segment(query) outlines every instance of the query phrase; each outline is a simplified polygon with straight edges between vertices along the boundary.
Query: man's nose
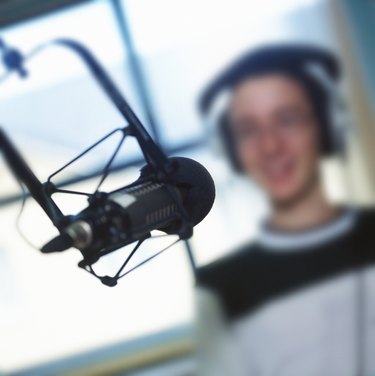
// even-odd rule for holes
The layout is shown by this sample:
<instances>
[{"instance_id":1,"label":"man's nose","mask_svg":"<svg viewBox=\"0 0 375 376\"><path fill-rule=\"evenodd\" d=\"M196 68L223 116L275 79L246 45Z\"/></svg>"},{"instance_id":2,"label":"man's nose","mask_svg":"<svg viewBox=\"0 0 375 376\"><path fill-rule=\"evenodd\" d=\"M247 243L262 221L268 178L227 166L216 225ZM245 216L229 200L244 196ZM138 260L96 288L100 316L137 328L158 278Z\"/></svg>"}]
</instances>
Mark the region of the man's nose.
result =
<instances>
[{"instance_id":1,"label":"man's nose","mask_svg":"<svg viewBox=\"0 0 375 376\"><path fill-rule=\"evenodd\" d=\"M264 154L270 155L274 154L278 152L280 147L280 140L278 136L270 129L266 129L263 133L260 141L262 145L259 145Z\"/></svg>"}]
</instances>

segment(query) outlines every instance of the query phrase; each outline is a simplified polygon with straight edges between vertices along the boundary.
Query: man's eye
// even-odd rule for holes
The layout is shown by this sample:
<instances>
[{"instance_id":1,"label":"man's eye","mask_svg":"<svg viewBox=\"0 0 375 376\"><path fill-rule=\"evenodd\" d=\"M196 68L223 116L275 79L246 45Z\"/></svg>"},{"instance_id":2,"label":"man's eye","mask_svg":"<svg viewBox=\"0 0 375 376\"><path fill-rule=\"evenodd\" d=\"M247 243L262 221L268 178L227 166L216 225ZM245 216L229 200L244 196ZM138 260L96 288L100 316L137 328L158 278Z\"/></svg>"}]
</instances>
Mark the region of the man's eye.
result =
<instances>
[{"instance_id":1,"label":"man's eye","mask_svg":"<svg viewBox=\"0 0 375 376\"><path fill-rule=\"evenodd\" d=\"M279 119L279 123L282 125L287 125L285 126L294 125L300 123L301 117L297 114L288 114L281 116Z\"/></svg>"},{"instance_id":2,"label":"man's eye","mask_svg":"<svg viewBox=\"0 0 375 376\"><path fill-rule=\"evenodd\" d=\"M286 113L281 113L277 120L277 123L282 126L288 127L293 126L298 126L303 125L306 123L310 121L311 117L309 114L305 114L300 112L284 112Z\"/></svg>"},{"instance_id":3,"label":"man's eye","mask_svg":"<svg viewBox=\"0 0 375 376\"><path fill-rule=\"evenodd\" d=\"M238 127L235 132L235 135L237 139L242 140L254 137L256 136L257 132L256 128L251 126L241 126L243 127Z\"/></svg>"},{"instance_id":4,"label":"man's eye","mask_svg":"<svg viewBox=\"0 0 375 376\"><path fill-rule=\"evenodd\" d=\"M251 136L256 134L257 132L257 127L253 124L244 123L242 124L237 124L237 126L235 128L235 134L241 137L246 136Z\"/></svg>"}]
</instances>

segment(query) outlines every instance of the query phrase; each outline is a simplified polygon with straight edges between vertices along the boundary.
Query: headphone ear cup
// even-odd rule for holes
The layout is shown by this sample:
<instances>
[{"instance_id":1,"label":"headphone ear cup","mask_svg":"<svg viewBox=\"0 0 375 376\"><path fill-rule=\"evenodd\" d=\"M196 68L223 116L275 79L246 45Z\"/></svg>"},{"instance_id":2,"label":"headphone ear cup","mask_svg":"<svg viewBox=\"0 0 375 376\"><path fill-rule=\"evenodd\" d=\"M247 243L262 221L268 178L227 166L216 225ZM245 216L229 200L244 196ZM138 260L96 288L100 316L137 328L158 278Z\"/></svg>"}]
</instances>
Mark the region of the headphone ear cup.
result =
<instances>
[{"instance_id":1,"label":"headphone ear cup","mask_svg":"<svg viewBox=\"0 0 375 376\"><path fill-rule=\"evenodd\" d=\"M218 127L219 139L220 137L225 152L233 169L237 172L242 173L243 171L239 160L237 155L234 141L232 132L231 132L228 114L227 111L224 111L218 120Z\"/></svg>"},{"instance_id":2,"label":"headphone ear cup","mask_svg":"<svg viewBox=\"0 0 375 376\"><path fill-rule=\"evenodd\" d=\"M319 101L315 100L316 112L318 116L319 126L319 136L321 148L321 153L322 157L328 158L338 154L342 153L344 146L344 139L342 139L342 133L340 136L338 133L337 124L337 120L338 120L333 112L335 110L330 106L328 102L328 97L323 101Z\"/></svg>"},{"instance_id":3,"label":"headphone ear cup","mask_svg":"<svg viewBox=\"0 0 375 376\"><path fill-rule=\"evenodd\" d=\"M325 128L327 135L326 134L325 151L325 156L330 157L336 155L345 156L347 148L347 141L348 133L350 122L350 114L348 110L344 101L340 99L340 102L339 102L327 109L327 117L326 115L327 123Z\"/></svg>"},{"instance_id":4,"label":"headphone ear cup","mask_svg":"<svg viewBox=\"0 0 375 376\"><path fill-rule=\"evenodd\" d=\"M321 155L324 157L329 157L336 153L335 147L333 131L333 126L329 112L329 108L325 108L321 111L320 118L320 127L319 131L321 150Z\"/></svg>"}]
</instances>

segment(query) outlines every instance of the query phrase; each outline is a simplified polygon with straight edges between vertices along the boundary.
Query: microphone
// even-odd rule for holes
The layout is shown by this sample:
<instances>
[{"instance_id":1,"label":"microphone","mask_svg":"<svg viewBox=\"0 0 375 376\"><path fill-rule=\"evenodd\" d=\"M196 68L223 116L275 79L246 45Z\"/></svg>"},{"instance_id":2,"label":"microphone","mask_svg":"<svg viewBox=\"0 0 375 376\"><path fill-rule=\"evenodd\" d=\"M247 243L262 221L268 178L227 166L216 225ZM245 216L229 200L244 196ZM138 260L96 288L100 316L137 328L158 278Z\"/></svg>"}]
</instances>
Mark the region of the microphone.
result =
<instances>
[{"instance_id":1,"label":"microphone","mask_svg":"<svg viewBox=\"0 0 375 376\"><path fill-rule=\"evenodd\" d=\"M70 218L70 223L61 231L60 235L49 242L40 250L45 253L60 252L72 247L79 249L91 264L97 261L103 254L103 250L108 253L135 241L148 238L152 230L159 230L169 234L178 234L183 240L192 236L192 227L204 219L211 209L215 198L215 187L212 178L206 169L196 161L186 158L178 157L168 159L172 167L172 171L168 176L168 180L162 182L157 179L148 165L142 168L140 178L133 183L110 193L101 193L89 199L89 206L78 214Z\"/></svg>"},{"instance_id":2,"label":"microphone","mask_svg":"<svg viewBox=\"0 0 375 376\"><path fill-rule=\"evenodd\" d=\"M78 265L102 281L105 285L114 286L120 278L136 268L119 275L142 242L152 236L151 231L156 230L178 235L179 239L187 239L192 236L193 228L209 213L215 198L215 189L213 181L206 169L197 162L186 158L167 158L164 152L153 140L126 100L101 64L87 48L74 40L58 39L45 46L52 45L67 48L80 58L100 88L125 120L127 125L109 133L69 162L49 176L47 181L43 183L38 179L15 147L0 128L0 147L11 170L20 182L28 188L30 194L38 203L59 231L59 235L46 244L42 249L43 253L60 252L72 247L78 248L84 258ZM50 180L117 131L122 132L122 137L111 159L103 171L103 181L111 170L111 166L125 138L132 137L136 139L147 165L141 171L140 178L133 183L110 193L96 192L89 196L88 205L84 210L75 215L65 215L51 197L55 192L78 193L61 190ZM91 267L100 257L134 242L138 242L115 276L99 276ZM0 59L10 73L15 72L25 78L28 74L24 67L25 57L17 50L7 45L0 38ZM194 259L187 245L187 249L194 270ZM44 50L44 45L34 50L38 52ZM153 256L139 264L137 267L150 260ZM28 58L35 54L34 52L26 57Z\"/></svg>"}]
</instances>

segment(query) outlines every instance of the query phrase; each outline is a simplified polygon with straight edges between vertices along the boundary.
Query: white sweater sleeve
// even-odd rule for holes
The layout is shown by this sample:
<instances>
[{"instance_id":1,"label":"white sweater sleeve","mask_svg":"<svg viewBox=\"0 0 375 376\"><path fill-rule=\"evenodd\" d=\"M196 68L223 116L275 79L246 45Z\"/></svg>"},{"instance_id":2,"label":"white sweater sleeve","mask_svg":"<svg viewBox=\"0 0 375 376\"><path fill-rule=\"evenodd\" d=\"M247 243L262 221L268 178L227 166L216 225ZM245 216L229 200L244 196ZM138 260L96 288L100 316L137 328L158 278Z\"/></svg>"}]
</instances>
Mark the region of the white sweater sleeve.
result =
<instances>
[{"instance_id":1,"label":"white sweater sleeve","mask_svg":"<svg viewBox=\"0 0 375 376\"><path fill-rule=\"evenodd\" d=\"M245 375L242 369L243 366L240 361L240 357L232 337L230 329L225 323L223 315L223 311L219 299L215 293L207 289L197 288L196 293L196 333L198 376L241 376Z\"/></svg>"}]
</instances>

